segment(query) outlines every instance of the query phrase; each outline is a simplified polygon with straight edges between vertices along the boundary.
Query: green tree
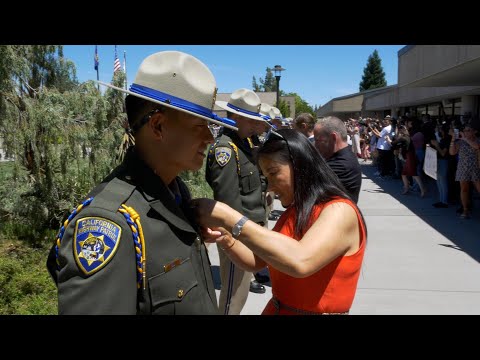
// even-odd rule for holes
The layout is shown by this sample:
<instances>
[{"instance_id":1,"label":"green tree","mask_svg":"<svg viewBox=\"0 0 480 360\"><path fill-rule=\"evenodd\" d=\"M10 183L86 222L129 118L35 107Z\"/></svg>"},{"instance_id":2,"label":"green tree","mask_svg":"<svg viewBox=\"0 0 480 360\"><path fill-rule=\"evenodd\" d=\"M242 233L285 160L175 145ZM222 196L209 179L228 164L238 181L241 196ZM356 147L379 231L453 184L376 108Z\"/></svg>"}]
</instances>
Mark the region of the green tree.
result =
<instances>
[{"instance_id":1,"label":"green tree","mask_svg":"<svg viewBox=\"0 0 480 360\"><path fill-rule=\"evenodd\" d=\"M0 214L8 214L4 219L25 224L29 231L29 238L35 242L45 228L57 228L62 217L81 201L94 184L99 182L116 164L116 158L112 157L121 141L124 131L121 126L125 118L123 111L123 96L107 91L103 97L92 81L78 85L75 76L75 65L63 58L61 46L9 46L0 46L0 133L7 151L15 159L12 173L0 187ZM118 74L113 80L114 84L121 86L125 78Z\"/></svg>"},{"instance_id":2,"label":"green tree","mask_svg":"<svg viewBox=\"0 0 480 360\"><path fill-rule=\"evenodd\" d=\"M261 87L257 82L255 76L253 76L252 84L252 88L254 92L259 92L261 91Z\"/></svg>"},{"instance_id":3,"label":"green tree","mask_svg":"<svg viewBox=\"0 0 480 360\"><path fill-rule=\"evenodd\" d=\"M383 68L381 64L381 60L376 49L369 57L366 65L364 69L364 73L362 77L362 80L359 85L359 91L363 91L371 89L379 88L387 86L387 83L385 79L385 74Z\"/></svg>"},{"instance_id":4,"label":"green tree","mask_svg":"<svg viewBox=\"0 0 480 360\"><path fill-rule=\"evenodd\" d=\"M266 74L265 79L260 78L259 80L261 84L260 89L265 92L275 92L277 91L277 87L276 80L272 72L272 68L267 67L266 70Z\"/></svg>"},{"instance_id":5,"label":"green tree","mask_svg":"<svg viewBox=\"0 0 480 360\"><path fill-rule=\"evenodd\" d=\"M278 109L279 109L281 113L284 118L289 117L290 117L291 113L291 110L287 102L283 100L279 100L280 104L279 103Z\"/></svg>"},{"instance_id":6,"label":"green tree","mask_svg":"<svg viewBox=\"0 0 480 360\"><path fill-rule=\"evenodd\" d=\"M307 113L315 114L313 108L304 100L296 93L292 92L285 95L286 96L294 96L295 98L295 113L298 114L306 112Z\"/></svg>"}]
</instances>

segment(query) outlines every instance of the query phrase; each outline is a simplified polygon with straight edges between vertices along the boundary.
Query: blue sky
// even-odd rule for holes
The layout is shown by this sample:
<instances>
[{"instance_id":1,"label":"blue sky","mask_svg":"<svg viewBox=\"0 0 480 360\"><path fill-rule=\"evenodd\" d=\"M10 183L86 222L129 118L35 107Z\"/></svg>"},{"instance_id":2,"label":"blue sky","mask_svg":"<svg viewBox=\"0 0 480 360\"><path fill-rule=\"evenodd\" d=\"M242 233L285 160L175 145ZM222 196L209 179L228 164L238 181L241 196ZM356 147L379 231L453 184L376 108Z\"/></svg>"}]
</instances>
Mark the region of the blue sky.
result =
<instances>
[{"instance_id":1,"label":"blue sky","mask_svg":"<svg viewBox=\"0 0 480 360\"><path fill-rule=\"evenodd\" d=\"M333 98L357 92L368 57L377 48L386 75L387 85L397 84L398 68L398 51L405 45L233 45L167 45L117 45L118 55L123 66L124 51L126 50L128 87L133 82L138 68L142 60L149 55L158 51L171 50L183 51L196 57L206 64L214 74L220 93L228 93L240 88L251 88L253 75L258 80L265 77L266 67L273 67L278 64L285 68L280 81L280 89L286 92L296 92L312 106L323 105ZM78 81L97 79L94 67L94 57L95 45L65 45L64 56L76 64ZM100 61L99 76L101 81L110 82L113 75L114 45L98 45L98 52Z\"/></svg>"}]
</instances>

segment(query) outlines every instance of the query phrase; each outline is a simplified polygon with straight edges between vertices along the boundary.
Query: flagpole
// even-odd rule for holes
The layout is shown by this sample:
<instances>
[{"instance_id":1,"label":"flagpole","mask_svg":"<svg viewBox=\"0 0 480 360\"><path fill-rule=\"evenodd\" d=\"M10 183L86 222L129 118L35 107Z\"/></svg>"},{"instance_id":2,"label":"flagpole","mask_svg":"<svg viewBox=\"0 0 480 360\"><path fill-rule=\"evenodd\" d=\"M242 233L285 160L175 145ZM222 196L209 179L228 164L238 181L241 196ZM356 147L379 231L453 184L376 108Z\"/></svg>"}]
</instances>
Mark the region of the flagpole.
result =
<instances>
[{"instance_id":1,"label":"flagpole","mask_svg":"<svg viewBox=\"0 0 480 360\"><path fill-rule=\"evenodd\" d=\"M98 53L97 44L95 47L95 66L97 74L97 88L99 92L100 90L99 85L98 80L99 82L99 64Z\"/></svg>"},{"instance_id":2,"label":"flagpole","mask_svg":"<svg viewBox=\"0 0 480 360\"><path fill-rule=\"evenodd\" d=\"M124 49L124 64L125 80L125 90L129 90L127 88L127 78L126 63L126 52Z\"/></svg>"}]
</instances>

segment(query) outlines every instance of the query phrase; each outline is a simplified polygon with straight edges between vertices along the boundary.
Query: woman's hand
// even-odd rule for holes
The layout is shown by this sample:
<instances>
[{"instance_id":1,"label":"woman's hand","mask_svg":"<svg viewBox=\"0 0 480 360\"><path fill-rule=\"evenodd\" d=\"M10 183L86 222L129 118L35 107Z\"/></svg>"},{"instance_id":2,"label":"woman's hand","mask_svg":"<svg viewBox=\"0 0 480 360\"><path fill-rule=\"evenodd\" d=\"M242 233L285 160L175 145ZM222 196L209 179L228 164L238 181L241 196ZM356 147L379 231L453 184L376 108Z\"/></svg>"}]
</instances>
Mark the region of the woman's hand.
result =
<instances>
[{"instance_id":1,"label":"woman's hand","mask_svg":"<svg viewBox=\"0 0 480 360\"><path fill-rule=\"evenodd\" d=\"M216 227L220 227L225 226L225 221L230 213L228 212L233 210L227 205L221 202L206 198L192 199L190 205L194 212L197 221L199 225L203 227L212 229Z\"/></svg>"},{"instance_id":2,"label":"woman's hand","mask_svg":"<svg viewBox=\"0 0 480 360\"><path fill-rule=\"evenodd\" d=\"M200 230L203 241L207 243L215 243L218 237L222 236L222 232L218 230L215 230L207 227L201 227Z\"/></svg>"},{"instance_id":3,"label":"woman's hand","mask_svg":"<svg viewBox=\"0 0 480 360\"><path fill-rule=\"evenodd\" d=\"M201 230L201 235L204 242L211 243L216 243L223 249L227 249L232 248L236 240L233 238L232 234L225 229L221 227L211 229L202 227Z\"/></svg>"}]
</instances>

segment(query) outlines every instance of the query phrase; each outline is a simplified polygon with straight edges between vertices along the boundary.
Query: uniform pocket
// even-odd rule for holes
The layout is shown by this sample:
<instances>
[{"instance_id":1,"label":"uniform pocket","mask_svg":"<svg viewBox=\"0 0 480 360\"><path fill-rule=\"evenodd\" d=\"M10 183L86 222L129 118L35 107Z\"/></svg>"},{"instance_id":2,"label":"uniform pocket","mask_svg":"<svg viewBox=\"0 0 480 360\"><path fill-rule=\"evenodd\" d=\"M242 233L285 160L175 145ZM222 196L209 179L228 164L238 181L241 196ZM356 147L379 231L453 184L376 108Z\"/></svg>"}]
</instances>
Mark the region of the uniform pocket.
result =
<instances>
[{"instance_id":1,"label":"uniform pocket","mask_svg":"<svg viewBox=\"0 0 480 360\"><path fill-rule=\"evenodd\" d=\"M188 258L173 267L170 265L166 266L166 271L150 278L149 279L149 283L151 302L154 309L157 307L170 302L181 302L194 287L198 285L190 258Z\"/></svg>"},{"instance_id":2,"label":"uniform pocket","mask_svg":"<svg viewBox=\"0 0 480 360\"><path fill-rule=\"evenodd\" d=\"M256 168L252 166L241 169L240 174L241 192L245 194L249 193L259 188L261 185L260 177Z\"/></svg>"}]
</instances>

